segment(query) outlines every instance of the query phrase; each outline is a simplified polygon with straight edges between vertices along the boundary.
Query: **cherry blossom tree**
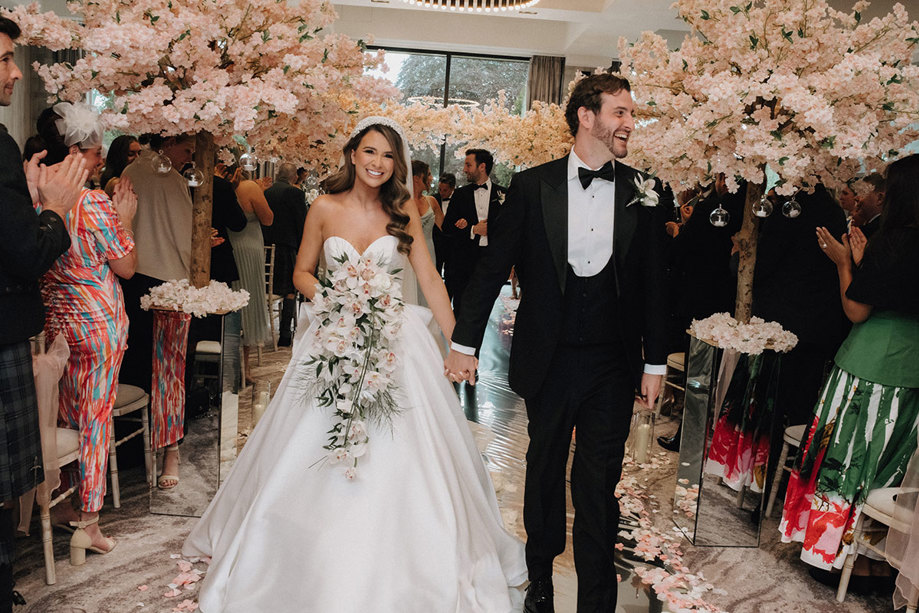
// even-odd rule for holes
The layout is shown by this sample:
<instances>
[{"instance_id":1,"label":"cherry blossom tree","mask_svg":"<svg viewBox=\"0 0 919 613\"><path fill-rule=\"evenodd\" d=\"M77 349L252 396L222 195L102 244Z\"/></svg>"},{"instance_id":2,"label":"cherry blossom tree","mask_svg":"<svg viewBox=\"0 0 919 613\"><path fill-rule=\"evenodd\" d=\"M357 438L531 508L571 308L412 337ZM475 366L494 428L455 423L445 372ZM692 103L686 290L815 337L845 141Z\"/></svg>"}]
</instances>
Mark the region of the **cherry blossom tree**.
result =
<instances>
[{"instance_id":1,"label":"cherry blossom tree","mask_svg":"<svg viewBox=\"0 0 919 613\"><path fill-rule=\"evenodd\" d=\"M67 6L76 18L72 20L41 12L37 5L16 8L8 13L23 28L25 43L56 49L82 49L86 54L74 63L35 66L52 98L69 101L82 99L91 88L111 96L111 104L102 114L110 127L133 133L158 133L165 136L192 133L198 137L194 164L204 173L205 181L195 192L191 281L198 286L208 283L213 165L216 148L232 145L241 135L261 157L280 156L304 163L308 153L337 138L358 110L358 100L380 100L398 95L398 91L385 81L364 76L364 66L379 64L382 56L366 54L362 43L324 31L337 17L328 1L301 0L294 5L283 0L73 0Z\"/></svg>"},{"instance_id":2,"label":"cherry blossom tree","mask_svg":"<svg viewBox=\"0 0 919 613\"><path fill-rule=\"evenodd\" d=\"M919 67L909 62L919 43L919 23L910 20L905 9L898 3L888 15L865 22L860 15L869 2L857 2L849 14L832 9L825 0L677 0L676 7L691 29L679 51L670 51L662 37L646 31L633 46L621 38L619 44L624 73L628 73L639 108L655 118L634 133L636 165L652 170L675 190L697 184L709 184L720 172L725 174L729 190L736 193L742 180L747 182L744 222L740 235L740 265L736 314L743 322L749 319L752 300L752 275L755 262L756 220L751 207L764 193L767 165L779 176L776 193L791 196L797 189L812 190L819 182L830 188L839 188L862 168L880 169L907 144L919 137Z\"/></svg>"}]
</instances>

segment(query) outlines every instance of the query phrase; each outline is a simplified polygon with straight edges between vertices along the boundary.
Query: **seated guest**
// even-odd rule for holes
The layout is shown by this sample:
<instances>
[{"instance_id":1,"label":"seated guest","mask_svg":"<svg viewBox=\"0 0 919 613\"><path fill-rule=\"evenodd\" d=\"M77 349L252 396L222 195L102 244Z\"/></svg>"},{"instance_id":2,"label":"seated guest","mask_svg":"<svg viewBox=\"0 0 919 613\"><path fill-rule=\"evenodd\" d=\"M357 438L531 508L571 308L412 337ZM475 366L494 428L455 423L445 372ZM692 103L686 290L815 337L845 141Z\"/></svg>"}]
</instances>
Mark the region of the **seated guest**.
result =
<instances>
[{"instance_id":1,"label":"seated guest","mask_svg":"<svg viewBox=\"0 0 919 613\"><path fill-rule=\"evenodd\" d=\"M124 169L136 159L142 150L141 145L135 137L130 135L121 135L114 139L109 148L105 161L105 166L101 175L100 183L105 192L111 197Z\"/></svg>"},{"instance_id":2,"label":"seated guest","mask_svg":"<svg viewBox=\"0 0 919 613\"><path fill-rule=\"evenodd\" d=\"M811 427L797 457L788 488L780 528L783 542L803 541L802 560L823 570L842 567L845 555L856 550L851 535L871 489L898 486L916 446L919 423L919 306L919 155L912 155L891 163L887 170L884 206L879 229L867 246L861 266L854 267L847 236L835 235L823 227L817 230L817 246L835 263L844 313L855 324L836 355L834 367L815 408ZM854 575L865 574L857 562ZM817 572L824 581L834 579Z\"/></svg>"},{"instance_id":3,"label":"seated guest","mask_svg":"<svg viewBox=\"0 0 919 613\"><path fill-rule=\"evenodd\" d=\"M860 228L865 237L869 240L878 229L880 224L880 219L885 192L885 181L883 176L877 172L864 177L863 181L867 187L867 192L856 197L856 204L853 214L853 224Z\"/></svg>"},{"instance_id":4,"label":"seated guest","mask_svg":"<svg viewBox=\"0 0 919 613\"><path fill-rule=\"evenodd\" d=\"M101 191L83 190L77 203L65 218L72 245L52 266L42 280L44 300L48 310L47 337L52 340L58 333L64 334L70 349L70 358L61 382L60 399L60 420L65 426L80 431L79 482L80 515L67 504L55 506L57 522L68 521L80 528L71 539L71 564L83 564L86 550L104 554L112 550L116 543L102 534L97 522L105 491L111 432L110 419L117 392L117 379L127 341L128 323L120 287L115 277L129 278L134 274L136 262L131 228L137 203L129 179L117 186L113 202ZM59 164L70 153L79 153L90 167L95 167L101 159L102 125L91 108L83 103L61 103L54 106L48 120L39 123L39 134L48 153L43 161L49 165ZM63 489L70 487L64 472Z\"/></svg>"}]
</instances>

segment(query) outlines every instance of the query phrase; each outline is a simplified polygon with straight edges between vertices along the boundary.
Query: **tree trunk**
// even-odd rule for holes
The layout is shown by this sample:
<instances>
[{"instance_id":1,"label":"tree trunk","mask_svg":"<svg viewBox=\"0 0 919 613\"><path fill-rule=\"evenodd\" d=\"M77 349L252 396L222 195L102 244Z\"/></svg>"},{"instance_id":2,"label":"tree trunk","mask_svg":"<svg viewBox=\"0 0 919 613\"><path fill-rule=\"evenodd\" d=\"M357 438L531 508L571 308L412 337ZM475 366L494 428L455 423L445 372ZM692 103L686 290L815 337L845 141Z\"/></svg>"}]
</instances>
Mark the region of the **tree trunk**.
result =
<instances>
[{"instance_id":1,"label":"tree trunk","mask_svg":"<svg viewBox=\"0 0 919 613\"><path fill-rule=\"evenodd\" d=\"M754 268L755 268L759 218L753 214L753 205L760 200L764 192L764 185L747 183L746 196L743 213L743 220L741 229L737 236L739 249L739 259L735 313L735 318L744 324L750 320L752 313Z\"/></svg>"},{"instance_id":2,"label":"tree trunk","mask_svg":"<svg viewBox=\"0 0 919 613\"><path fill-rule=\"evenodd\" d=\"M204 178L202 184L194 188L191 266L191 282L196 287L203 287L209 284L210 278L211 240L213 191L214 162L216 150L213 135L208 132L201 132L196 135L196 148L194 156L195 167L203 172Z\"/></svg>"}]
</instances>

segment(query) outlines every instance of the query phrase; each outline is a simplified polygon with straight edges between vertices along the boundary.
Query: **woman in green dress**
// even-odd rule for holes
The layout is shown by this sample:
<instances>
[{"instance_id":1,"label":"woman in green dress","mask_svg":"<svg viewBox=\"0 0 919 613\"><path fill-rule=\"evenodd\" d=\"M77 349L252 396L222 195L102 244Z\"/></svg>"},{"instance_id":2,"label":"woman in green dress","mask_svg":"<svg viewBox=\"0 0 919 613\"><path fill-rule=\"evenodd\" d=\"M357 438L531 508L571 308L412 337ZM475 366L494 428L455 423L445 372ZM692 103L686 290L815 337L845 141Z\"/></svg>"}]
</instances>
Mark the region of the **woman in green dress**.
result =
<instances>
[{"instance_id":1,"label":"woman in green dress","mask_svg":"<svg viewBox=\"0 0 919 613\"><path fill-rule=\"evenodd\" d=\"M919 155L912 155L889 164L887 171L887 186L880 228L866 248L864 235L856 228L838 242L824 227L817 230L818 245L837 266L843 309L854 325L835 357L835 365L824 387L808 435L798 454L789 484L780 527L783 542L799 541L803 543L801 559L823 570L842 567L846 554L853 552L852 532L871 489L898 486L917 443L917 426L919 422Z\"/></svg>"}]
</instances>

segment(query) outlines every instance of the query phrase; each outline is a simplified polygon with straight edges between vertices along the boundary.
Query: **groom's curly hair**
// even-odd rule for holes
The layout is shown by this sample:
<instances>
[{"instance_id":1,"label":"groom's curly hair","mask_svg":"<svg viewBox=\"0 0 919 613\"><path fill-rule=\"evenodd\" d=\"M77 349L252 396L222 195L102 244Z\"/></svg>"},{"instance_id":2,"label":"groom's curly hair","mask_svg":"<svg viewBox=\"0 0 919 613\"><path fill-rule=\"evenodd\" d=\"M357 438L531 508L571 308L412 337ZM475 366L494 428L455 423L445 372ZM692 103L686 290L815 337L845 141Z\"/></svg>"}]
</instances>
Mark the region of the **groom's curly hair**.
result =
<instances>
[{"instance_id":1,"label":"groom's curly hair","mask_svg":"<svg viewBox=\"0 0 919 613\"><path fill-rule=\"evenodd\" d=\"M622 90L631 91L629 81L622 77L608 73L601 73L588 76L577 82L568 101L565 112L565 116L571 135L575 136L579 128L578 109L583 107L598 114L602 105L602 94L606 93L614 95Z\"/></svg>"}]
</instances>

